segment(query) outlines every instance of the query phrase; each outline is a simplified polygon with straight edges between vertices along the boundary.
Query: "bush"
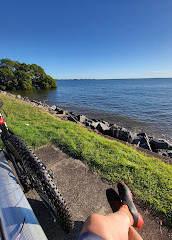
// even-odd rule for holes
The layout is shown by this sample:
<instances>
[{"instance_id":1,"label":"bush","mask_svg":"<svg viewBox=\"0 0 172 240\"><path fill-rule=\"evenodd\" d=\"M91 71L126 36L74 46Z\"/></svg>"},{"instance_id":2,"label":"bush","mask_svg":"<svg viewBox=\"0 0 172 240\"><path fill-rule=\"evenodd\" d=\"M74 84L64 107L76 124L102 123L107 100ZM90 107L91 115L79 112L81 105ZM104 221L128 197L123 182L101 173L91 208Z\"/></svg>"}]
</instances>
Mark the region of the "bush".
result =
<instances>
[{"instance_id":1,"label":"bush","mask_svg":"<svg viewBox=\"0 0 172 240\"><path fill-rule=\"evenodd\" d=\"M3 90L29 90L35 88L49 88L47 89L53 88L57 88L57 85L55 80L50 76L45 73L43 68L35 64L30 65L30 64L16 62L9 59L1 59L0 62L0 89Z\"/></svg>"}]
</instances>

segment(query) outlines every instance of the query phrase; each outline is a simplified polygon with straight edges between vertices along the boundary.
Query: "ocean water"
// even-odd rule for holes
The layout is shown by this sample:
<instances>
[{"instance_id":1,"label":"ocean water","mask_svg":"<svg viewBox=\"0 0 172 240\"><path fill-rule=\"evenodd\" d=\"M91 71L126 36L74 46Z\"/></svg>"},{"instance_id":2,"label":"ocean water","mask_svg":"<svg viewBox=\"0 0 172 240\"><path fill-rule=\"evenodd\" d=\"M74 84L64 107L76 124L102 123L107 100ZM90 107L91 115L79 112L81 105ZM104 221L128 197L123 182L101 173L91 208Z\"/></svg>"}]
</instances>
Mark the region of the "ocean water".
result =
<instances>
[{"instance_id":1,"label":"ocean water","mask_svg":"<svg viewBox=\"0 0 172 240\"><path fill-rule=\"evenodd\" d=\"M51 105L56 105L78 114L83 114L89 117L101 119L123 126L135 132L146 132L151 136L172 141L172 78L170 79L138 79L90 80L57 80L58 89L54 90L38 90L31 92L22 92L21 95L40 101L44 101Z\"/></svg>"}]
</instances>

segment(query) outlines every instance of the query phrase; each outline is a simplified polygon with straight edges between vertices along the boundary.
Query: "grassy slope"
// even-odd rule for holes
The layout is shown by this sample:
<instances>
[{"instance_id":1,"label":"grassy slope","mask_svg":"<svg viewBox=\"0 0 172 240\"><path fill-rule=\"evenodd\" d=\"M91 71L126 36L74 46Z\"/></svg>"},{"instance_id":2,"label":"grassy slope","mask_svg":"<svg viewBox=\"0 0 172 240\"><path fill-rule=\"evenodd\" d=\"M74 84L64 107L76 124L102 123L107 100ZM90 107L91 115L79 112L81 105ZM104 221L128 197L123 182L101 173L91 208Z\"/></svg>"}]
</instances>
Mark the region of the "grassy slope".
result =
<instances>
[{"instance_id":1,"label":"grassy slope","mask_svg":"<svg viewBox=\"0 0 172 240\"><path fill-rule=\"evenodd\" d=\"M3 109L8 113L8 118L5 118L9 128L24 139L33 149L48 143L53 143L62 148L71 155L82 160L86 160L92 167L99 171L102 176L115 183L122 181L129 185L136 198L147 204L149 206L157 213L162 215L164 219L168 221L170 225L172 221L172 166L164 163L157 159L145 155L121 143L112 140L106 139L101 136L91 132L73 123L60 120L46 113L35 107L31 106L26 103L22 103L15 99L0 94L0 97L4 103ZM24 125L28 122L29 126Z\"/></svg>"}]
</instances>

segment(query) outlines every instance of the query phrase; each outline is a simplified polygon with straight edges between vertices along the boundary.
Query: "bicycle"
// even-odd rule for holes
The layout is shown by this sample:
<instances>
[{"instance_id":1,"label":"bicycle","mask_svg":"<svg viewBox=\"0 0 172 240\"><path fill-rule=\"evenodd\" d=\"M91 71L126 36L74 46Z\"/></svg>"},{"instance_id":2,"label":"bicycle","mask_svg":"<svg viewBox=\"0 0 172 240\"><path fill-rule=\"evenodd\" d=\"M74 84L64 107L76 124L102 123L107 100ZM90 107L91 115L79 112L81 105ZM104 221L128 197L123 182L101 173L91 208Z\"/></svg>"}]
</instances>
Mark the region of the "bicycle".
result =
<instances>
[{"instance_id":1,"label":"bicycle","mask_svg":"<svg viewBox=\"0 0 172 240\"><path fill-rule=\"evenodd\" d=\"M66 203L63 198L56 186L53 179L53 175L51 171L46 168L42 161L38 158L30 147L26 144L22 138L18 136L8 129L7 125L1 113L0 114L0 136L3 143L3 149L7 157L12 163L14 167L16 173L25 193L34 188L39 195L45 205L49 210L55 220L59 221L62 228L67 234L72 231L74 225L71 214L68 208ZM0 99L0 110L4 104ZM3 110L5 115L7 116L6 112Z\"/></svg>"}]
</instances>

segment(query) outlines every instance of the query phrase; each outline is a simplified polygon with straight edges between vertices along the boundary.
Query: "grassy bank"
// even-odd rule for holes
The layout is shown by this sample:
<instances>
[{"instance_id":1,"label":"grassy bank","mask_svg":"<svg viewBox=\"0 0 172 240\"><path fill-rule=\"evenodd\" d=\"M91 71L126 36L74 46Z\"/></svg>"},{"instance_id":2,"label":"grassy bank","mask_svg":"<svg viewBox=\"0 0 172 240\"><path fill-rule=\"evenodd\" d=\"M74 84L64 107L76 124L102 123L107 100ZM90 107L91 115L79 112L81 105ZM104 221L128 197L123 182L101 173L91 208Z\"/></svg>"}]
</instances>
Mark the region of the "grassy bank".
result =
<instances>
[{"instance_id":1,"label":"grassy bank","mask_svg":"<svg viewBox=\"0 0 172 240\"><path fill-rule=\"evenodd\" d=\"M17 100L5 95L0 94L0 97L4 103L3 109L8 113L8 118L5 118L9 128L24 139L33 149L48 143L52 143L62 148L72 156L86 161L94 168L105 178L116 184L118 181L123 181L129 185L136 198L151 207L156 213L161 215L170 225L172 221L172 165L165 164L159 160L152 157L149 157L123 144L116 141L107 139L101 136L70 122L63 121L54 117L51 115L42 111L41 110L26 103L22 103ZM29 124L28 126L24 124Z\"/></svg>"}]
</instances>

